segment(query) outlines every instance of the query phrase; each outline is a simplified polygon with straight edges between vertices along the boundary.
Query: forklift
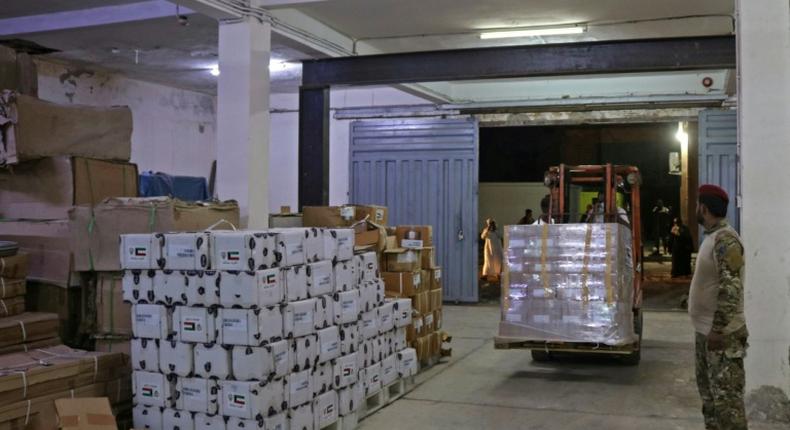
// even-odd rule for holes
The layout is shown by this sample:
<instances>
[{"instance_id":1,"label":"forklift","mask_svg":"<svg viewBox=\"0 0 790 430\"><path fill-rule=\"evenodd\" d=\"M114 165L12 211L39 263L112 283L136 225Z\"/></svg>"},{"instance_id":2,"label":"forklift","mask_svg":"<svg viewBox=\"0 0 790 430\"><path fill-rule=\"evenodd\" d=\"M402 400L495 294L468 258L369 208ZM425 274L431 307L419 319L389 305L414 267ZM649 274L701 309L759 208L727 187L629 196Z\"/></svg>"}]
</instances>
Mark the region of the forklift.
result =
<instances>
[{"instance_id":1,"label":"forklift","mask_svg":"<svg viewBox=\"0 0 790 430\"><path fill-rule=\"evenodd\" d=\"M530 349L534 361L549 361L555 353L586 353L609 354L617 356L626 364L635 365L641 360L642 316L643 248L642 242L640 188L641 178L638 168L634 166L607 165L586 165L572 166L563 164L549 169L544 176L544 183L549 189L550 200L549 213L552 223L559 224L581 223L581 214L587 212L584 204L591 195L602 196L595 214L596 220L586 220L586 222L595 222L627 224L631 230L633 267L635 272L633 278L633 330L637 340L633 343L613 346L594 343L548 341L539 339L495 339L495 349Z\"/></svg>"}]
</instances>

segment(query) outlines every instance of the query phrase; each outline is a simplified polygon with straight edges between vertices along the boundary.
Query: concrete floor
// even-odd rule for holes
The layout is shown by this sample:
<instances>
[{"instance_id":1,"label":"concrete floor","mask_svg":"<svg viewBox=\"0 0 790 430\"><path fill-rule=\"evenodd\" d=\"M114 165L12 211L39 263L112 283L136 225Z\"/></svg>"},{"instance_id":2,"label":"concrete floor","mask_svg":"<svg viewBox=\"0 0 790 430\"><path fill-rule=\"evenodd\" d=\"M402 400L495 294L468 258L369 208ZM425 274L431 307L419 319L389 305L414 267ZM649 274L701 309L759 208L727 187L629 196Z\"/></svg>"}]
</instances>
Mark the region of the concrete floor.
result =
<instances>
[{"instance_id":1,"label":"concrete floor","mask_svg":"<svg viewBox=\"0 0 790 430\"><path fill-rule=\"evenodd\" d=\"M645 314L645 339L643 344L642 363L634 368L596 357L547 363L533 363L527 350L494 350L493 339L499 318L499 308L494 306L445 306L444 311L444 329L452 335L453 356L420 375L417 380L418 386L404 397L361 422L361 429L572 429L630 429L655 430L703 428L698 397L694 380L692 331L685 312L650 312ZM779 429L784 427L762 423L752 423L751 429Z\"/></svg>"}]
</instances>

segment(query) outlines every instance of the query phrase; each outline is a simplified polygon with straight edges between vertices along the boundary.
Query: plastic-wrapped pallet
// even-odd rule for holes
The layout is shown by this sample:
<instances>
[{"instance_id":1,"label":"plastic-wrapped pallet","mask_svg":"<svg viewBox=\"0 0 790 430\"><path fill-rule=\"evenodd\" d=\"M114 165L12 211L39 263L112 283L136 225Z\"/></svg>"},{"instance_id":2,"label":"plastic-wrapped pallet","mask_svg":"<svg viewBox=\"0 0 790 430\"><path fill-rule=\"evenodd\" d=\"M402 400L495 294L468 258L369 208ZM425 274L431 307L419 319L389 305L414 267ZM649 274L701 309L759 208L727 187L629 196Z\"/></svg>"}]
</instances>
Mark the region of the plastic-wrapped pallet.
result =
<instances>
[{"instance_id":1,"label":"plastic-wrapped pallet","mask_svg":"<svg viewBox=\"0 0 790 430\"><path fill-rule=\"evenodd\" d=\"M502 308L502 320L499 327L499 341L549 341L621 345L634 342L632 302L633 298L633 259L631 233L627 227L617 224L559 224L536 226L510 226L506 228L505 242L507 263L505 269Z\"/></svg>"}]
</instances>

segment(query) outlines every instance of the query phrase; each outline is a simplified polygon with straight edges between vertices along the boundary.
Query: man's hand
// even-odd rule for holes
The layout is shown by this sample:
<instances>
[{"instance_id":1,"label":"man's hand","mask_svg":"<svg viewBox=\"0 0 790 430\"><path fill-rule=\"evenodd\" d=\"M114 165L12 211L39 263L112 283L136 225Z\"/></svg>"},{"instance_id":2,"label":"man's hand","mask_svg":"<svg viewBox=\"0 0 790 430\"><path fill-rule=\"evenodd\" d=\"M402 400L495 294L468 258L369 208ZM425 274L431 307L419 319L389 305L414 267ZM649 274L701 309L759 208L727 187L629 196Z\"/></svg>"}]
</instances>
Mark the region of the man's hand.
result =
<instances>
[{"instance_id":1,"label":"man's hand","mask_svg":"<svg viewBox=\"0 0 790 430\"><path fill-rule=\"evenodd\" d=\"M725 345L725 337L723 334L711 331L707 337L707 349L710 351L720 351L724 349Z\"/></svg>"}]
</instances>

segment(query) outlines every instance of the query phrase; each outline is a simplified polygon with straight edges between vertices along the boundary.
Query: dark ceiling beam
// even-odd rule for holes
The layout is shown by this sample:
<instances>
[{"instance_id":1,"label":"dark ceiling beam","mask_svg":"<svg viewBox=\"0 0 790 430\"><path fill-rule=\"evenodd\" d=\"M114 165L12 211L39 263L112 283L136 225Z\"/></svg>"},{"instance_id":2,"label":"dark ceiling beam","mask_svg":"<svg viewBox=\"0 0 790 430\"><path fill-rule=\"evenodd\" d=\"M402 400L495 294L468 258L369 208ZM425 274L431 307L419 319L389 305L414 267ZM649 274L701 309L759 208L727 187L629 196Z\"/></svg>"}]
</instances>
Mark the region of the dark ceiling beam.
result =
<instances>
[{"instance_id":1,"label":"dark ceiling beam","mask_svg":"<svg viewBox=\"0 0 790 430\"><path fill-rule=\"evenodd\" d=\"M679 71L736 68L735 36L720 36L586 42L418 52L332 58L303 61L302 82L304 87L315 87L357 85L384 85L425 82L560 76L571 75Z\"/></svg>"}]
</instances>

